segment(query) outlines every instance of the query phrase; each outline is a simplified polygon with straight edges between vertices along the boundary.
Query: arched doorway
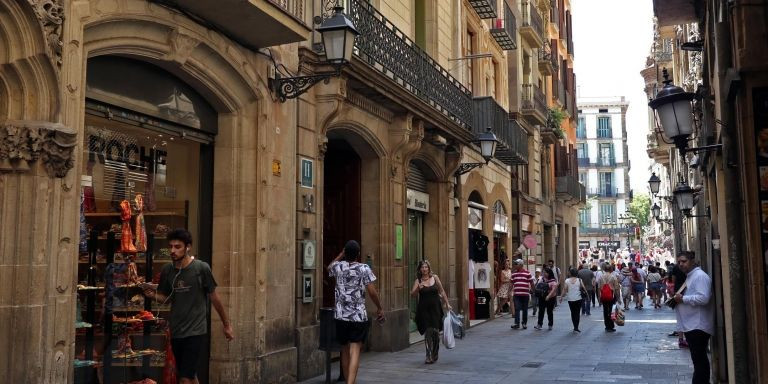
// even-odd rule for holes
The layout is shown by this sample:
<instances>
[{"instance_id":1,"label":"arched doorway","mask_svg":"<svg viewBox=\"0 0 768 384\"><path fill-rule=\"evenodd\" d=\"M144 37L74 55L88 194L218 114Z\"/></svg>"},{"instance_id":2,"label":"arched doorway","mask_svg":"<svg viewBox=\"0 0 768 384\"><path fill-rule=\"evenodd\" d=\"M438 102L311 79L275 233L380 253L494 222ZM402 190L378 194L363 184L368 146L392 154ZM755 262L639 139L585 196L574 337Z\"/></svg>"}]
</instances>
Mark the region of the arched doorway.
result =
<instances>
[{"instance_id":1,"label":"arched doorway","mask_svg":"<svg viewBox=\"0 0 768 384\"><path fill-rule=\"evenodd\" d=\"M163 366L153 359L165 344L165 328L145 326L142 337L136 337L137 331L123 325L141 310L152 313L155 317L170 318L170 307L145 300L134 287L140 282L159 282L159 271L172 260L165 237L170 229L185 228L192 234L193 241L190 253L198 259L211 264L213 181L213 141L217 131L217 114L201 95L173 74L152 64L122 56L102 55L87 60L82 163L81 222L77 279L89 286L103 285L105 295L103 303L91 291L77 296L83 302L77 314L78 324L93 324L75 335L75 353L81 360L92 361L101 356L101 378L105 382L138 380L144 378L162 380ZM202 382L207 382L209 343L207 334L197 372ZM78 367L76 381L97 382L96 367ZM136 350L143 350L147 358L139 359L140 363L127 363ZM127 221L122 217L127 211L134 221ZM134 241L124 241L128 233ZM126 221L133 230L126 232ZM134 218L141 213L143 222ZM126 249L130 243L135 249Z\"/></svg>"},{"instance_id":2,"label":"arched doorway","mask_svg":"<svg viewBox=\"0 0 768 384\"><path fill-rule=\"evenodd\" d=\"M329 130L327 134L328 142L324 158L323 215L323 266L326 267L339 254L347 240L358 240L361 245L361 261L373 266L372 256L379 250L380 242L379 208L380 204L379 156L372 145L352 128L337 128ZM334 291L335 281L323 272L323 307L330 307L334 306Z\"/></svg>"}]
</instances>

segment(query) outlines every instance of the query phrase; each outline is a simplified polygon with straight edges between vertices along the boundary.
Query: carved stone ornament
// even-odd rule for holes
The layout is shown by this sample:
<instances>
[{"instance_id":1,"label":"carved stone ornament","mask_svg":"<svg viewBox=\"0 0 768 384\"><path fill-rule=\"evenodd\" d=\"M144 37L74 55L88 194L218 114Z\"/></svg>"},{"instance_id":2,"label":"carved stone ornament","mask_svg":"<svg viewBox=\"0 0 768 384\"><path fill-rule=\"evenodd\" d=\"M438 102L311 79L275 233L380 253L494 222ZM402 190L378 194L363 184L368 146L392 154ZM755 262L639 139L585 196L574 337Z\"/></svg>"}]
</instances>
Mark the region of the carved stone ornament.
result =
<instances>
[{"instance_id":1,"label":"carved stone ornament","mask_svg":"<svg viewBox=\"0 0 768 384\"><path fill-rule=\"evenodd\" d=\"M63 45L62 40L62 28L64 17L63 0L27 0L33 9L44 30L46 40L53 56L57 67L61 67L62 49Z\"/></svg>"},{"instance_id":2,"label":"carved stone ornament","mask_svg":"<svg viewBox=\"0 0 768 384\"><path fill-rule=\"evenodd\" d=\"M0 123L0 172L24 172L29 171L31 165L40 159L49 176L63 178L74 165L73 153L77 143L75 132L58 123L8 120Z\"/></svg>"},{"instance_id":3,"label":"carved stone ornament","mask_svg":"<svg viewBox=\"0 0 768 384\"><path fill-rule=\"evenodd\" d=\"M173 29L168 36L168 42L171 48L167 55L167 59L176 61L180 63L185 63L193 51L200 43L200 41L193 37L184 33L178 29Z\"/></svg>"}]
</instances>

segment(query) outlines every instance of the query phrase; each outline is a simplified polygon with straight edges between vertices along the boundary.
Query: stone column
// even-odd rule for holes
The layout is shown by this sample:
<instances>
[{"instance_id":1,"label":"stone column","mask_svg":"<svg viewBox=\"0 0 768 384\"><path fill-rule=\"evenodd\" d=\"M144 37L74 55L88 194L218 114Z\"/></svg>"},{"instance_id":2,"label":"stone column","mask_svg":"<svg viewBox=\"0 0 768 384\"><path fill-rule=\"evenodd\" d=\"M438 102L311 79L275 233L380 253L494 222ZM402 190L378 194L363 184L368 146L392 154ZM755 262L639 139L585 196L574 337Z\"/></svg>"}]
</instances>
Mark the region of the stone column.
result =
<instances>
[{"instance_id":1,"label":"stone column","mask_svg":"<svg viewBox=\"0 0 768 384\"><path fill-rule=\"evenodd\" d=\"M0 123L0 325L0 370L6 383L65 383L72 375L72 362L74 351L74 320L76 284L78 205L76 172L70 172L74 165L74 150L77 145L75 132L59 124L47 122L6 120Z\"/></svg>"}]
</instances>

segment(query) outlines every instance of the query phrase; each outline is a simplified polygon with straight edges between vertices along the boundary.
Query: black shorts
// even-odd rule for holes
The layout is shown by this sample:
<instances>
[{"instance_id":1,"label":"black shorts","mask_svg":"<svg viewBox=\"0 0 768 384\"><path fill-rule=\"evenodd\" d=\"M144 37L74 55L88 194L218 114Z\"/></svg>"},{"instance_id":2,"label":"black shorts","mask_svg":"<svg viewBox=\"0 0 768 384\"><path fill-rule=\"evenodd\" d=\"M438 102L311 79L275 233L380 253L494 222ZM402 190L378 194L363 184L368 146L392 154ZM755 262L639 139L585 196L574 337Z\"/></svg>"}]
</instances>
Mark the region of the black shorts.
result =
<instances>
[{"instance_id":1,"label":"black shorts","mask_svg":"<svg viewBox=\"0 0 768 384\"><path fill-rule=\"evenodd\" d=\"M171 341L172 350L175 358L178 378L195 379L197 372L197 367L200 359L200 355L205 335L198 335L182 338L172 338Z\"/></svg>"},{"instance_id":2,"label":"black shorts","mask_svg":"<svg viewBox=\"0 0 768 384\"><path fill-rule=\"evenodd\" d=\"M336 332L337 340L341 346L349 343L364 342L367 337L369 329L369 324L367 321L363 322L357 322L340 320L336 319L335 321L336 325Z\"/></svg>"}]
</instances>

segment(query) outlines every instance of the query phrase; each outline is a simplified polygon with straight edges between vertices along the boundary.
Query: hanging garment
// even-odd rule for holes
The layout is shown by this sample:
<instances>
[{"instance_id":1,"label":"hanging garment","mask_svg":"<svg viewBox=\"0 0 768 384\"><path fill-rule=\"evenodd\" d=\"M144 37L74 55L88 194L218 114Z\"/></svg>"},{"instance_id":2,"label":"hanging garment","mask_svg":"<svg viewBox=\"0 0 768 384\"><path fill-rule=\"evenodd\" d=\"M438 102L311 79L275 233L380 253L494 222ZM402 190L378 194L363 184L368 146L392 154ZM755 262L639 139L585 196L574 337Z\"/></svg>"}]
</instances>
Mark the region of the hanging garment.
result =
<instances>
[{"instance_id":1,"label":"hanging garment","mask_svg":"<svg viewBox=\"0 0 768 384\"><path fill-rule=\"evenodd\" d=\"M134 236L135 234L135 247L137 252L147 252L147 240L146 229L143 210L144 210L144 203L142 194L136 194L135 199L136 212L135 229Z\"/></svg>"},{"instance_id":2,"label":"hanging garment","mask_svg":"<svg viewBox=\"0 0 768 384\"><path fill-rule=\"evenodd\" d=\"M121 238L121 247L120 252L125 253L136 253L137 251L133 243L133 237L130 224L131 216L131 206L129 200L122 200L120 203L122 225Z\"/></svg>"}]
</instances>

